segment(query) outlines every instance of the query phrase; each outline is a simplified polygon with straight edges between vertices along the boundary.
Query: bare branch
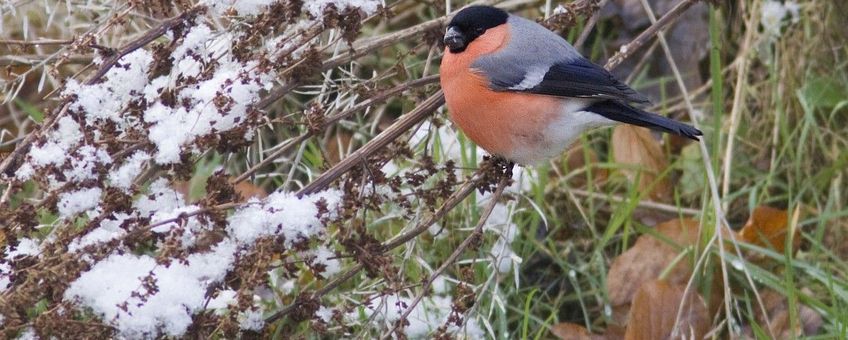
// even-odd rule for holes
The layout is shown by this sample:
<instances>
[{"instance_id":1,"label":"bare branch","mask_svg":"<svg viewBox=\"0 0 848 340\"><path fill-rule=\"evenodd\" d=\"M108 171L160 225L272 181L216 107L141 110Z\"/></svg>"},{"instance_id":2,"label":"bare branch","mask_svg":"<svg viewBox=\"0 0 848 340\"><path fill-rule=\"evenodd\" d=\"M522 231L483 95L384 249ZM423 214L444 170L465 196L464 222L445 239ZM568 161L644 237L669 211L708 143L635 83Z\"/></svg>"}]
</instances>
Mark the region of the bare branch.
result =
<instances>
[{"instance_id":1,"label":"bare branch","mask_svg":"<svg viewBox=\"0 0 848 340\"><path fill-rule=\"evenodd\" d=\"M683 0L638 36L634 40L627 44L623 45L615 55L607 61L605 68L612 69L620 65L624 60L628 58L638 50L651 39L655 37L658 32L677 21L685 11L699 0Z\"/></svg>"},{"instance_id":2,"label":"bare branch","mask_svg":"<svg viewBox=\"0 0 848 340\"><path fill-rule=\"evenodd\" d=\"M482 236L483 227L491 214L507 185L512 177L512 169L514 165L511 162L506 169L500 180L496 190L490 198L490 201L483 213L480 217L477 224L470 235L463 241L445 261L442 265L431 274L424 283L419 293L413 301L408 306L395 325L393 329L383 335L381 338L385 340L391 337L391 335L397 331L417 305L428 292L433 283L447 268L455 263L459 257L474 241Z\"/></svg>"}]
</instances>

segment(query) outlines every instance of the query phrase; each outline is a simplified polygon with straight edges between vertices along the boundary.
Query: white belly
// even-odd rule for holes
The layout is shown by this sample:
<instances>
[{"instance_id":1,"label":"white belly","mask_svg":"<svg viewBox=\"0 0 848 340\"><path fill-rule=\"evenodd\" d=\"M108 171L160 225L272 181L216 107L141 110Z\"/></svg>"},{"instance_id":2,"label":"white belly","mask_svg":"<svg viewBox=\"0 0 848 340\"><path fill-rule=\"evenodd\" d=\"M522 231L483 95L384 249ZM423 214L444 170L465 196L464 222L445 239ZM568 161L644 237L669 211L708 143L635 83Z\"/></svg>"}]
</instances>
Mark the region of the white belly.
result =
<instances>
[{"instance_id":1,"label":"white belly","mask_svg":"<svg viewBox=\"0 0 848 340\"><path fill-rule=\"evenodd\" d=\"M542 132L543 142L524 143L514 150L513 154L505 156L523 165L534 165L559 155L583 133L593 129L617 124L617 122L591 112L583 111L584 108L590 105L591 101L582 99L570 99L565 101L560 114L547 125Z\"/></svg>"}]
</instances>

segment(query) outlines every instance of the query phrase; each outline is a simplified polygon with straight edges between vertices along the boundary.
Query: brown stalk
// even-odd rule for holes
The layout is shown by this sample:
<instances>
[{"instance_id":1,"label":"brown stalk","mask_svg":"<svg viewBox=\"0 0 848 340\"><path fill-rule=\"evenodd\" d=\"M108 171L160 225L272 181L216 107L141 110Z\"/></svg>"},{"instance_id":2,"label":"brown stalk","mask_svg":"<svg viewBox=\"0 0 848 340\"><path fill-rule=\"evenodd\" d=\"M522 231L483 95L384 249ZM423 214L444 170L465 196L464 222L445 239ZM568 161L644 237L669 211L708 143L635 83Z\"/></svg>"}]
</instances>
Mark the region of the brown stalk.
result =
<instances>
[{"instance_id":1,"label":"brown stalk","mask_svg":"<svg viewBox=\"0 0 848 340\"><path fill-rule=\"evenodd\" d=\"M393 329L383 335L381 339L387 339L391 337L405 321L417 305L429 291L434 281L450 266L454 264L462 253L476 240L482 237L483 227L491 214L496 204L512 177L512 170L513 164L510 163L504 173L502 174L496 190L491 197L489 202L473 231L455 250L445 261L442 265L431 274L424 283L416 297L406 308L404 312L396 323Z\"/></svg>"},{"instance_id":2,"label":"brown stalk","mask_svg":"<svg viewBox=\"0 0 848 340\"><path fill-rule=\"evenodd\" d=\"M381 251L383 253L387 252L399 246L416 237L425 231L435 223L443 218L479 186L483 183L486 179L482 171L477 171L457 190L451 194L433 214L429 216L423 221L419 222L415 227L403 234L382 244ZM358 263L345 272L332 280L323 287L312 294L311 299L316 299L321 297L330 292L364 268L361 263ZM299 302L296 302L278 311L272 315L266 318L266 322L273 322L283 317L291 312L298 306Z\"/></svg>"},{"instance_id":3,"label":"brown stalk","mask_svg":"<svg viewBox=\"0 0 848 340\"><path fill-rule=\"evenodd\" d=\"M51 57L45 55L27 54L29 55L0 56L0 66L32 66L41 64ZM93 57L89 55L73 55L63 61L68 64L87 64L92 63Z\"/></svg>"},{"instance_id":4,"label":"brown stalk","mask_svg":"<svg viewBox=\"0 0 848 340\"><path fill-rule=\"evenodd\" d=\"M326 129L337 122L371 106L377 103L399 94L409 89L430 84L438 80L438 75L433 75L401 84L391 89L382 92L369 98L342 112L327 117L323 123L321 129ZM308 131L291 140L287 141L285 145L279 148L259 162L230 182L234 184L240 183L252 175L261 168L270 163L287 152L293 146L302 143L310 137L314 135L313 131Z\"/></svg>"},{"instance_id":5,"label":"brown stalk","mask_svg":"<svg viewBox=\"0 0 848 340\"><path fill-rule=\"evenodd\" d=\"M46 39L30 41L25 40L7 39L0 39L0 45L15 45L24 46L47 45L64 45L73 43L74 39Z\"/></svg>"},{"instance_id":6,"label":"brown stalk","mask_svg":"<svg viewBox=\"0 0 848 340\"><path fill-rule=\"evenodd\" d=\"M140 48L163 35L168 31L204 10L205 6L197 6L179 15L164 21L158 26L148 31L140 37L128 43L116 51L109 58L105 59L96 73L84 83L90 85L99 82L102 78L118 61L122 57ZM26 152L41 132L49 130L57 120L63 116L69 108L70 102L66 99L63 104L56 108L39 130L31 133L8 155L0 163L0 174L8 174L11 166Z\"/></svg>"},{"instance_id":7,"label":"brown stalk","mask_svg":"<svg viewBox=\"0 0 848 340\"><path fill-rule=\"evenodd\" d=\"M366 161L368 157L388 145L408 130L426 118L444 103L444 96L441 90L439 90L411 111L404 115L388 128L362 147L322 174L303 188L296 194L300 197L317 192L325 189L335 180L340 177L358 164Z\"/></svg>"}]
</instances>

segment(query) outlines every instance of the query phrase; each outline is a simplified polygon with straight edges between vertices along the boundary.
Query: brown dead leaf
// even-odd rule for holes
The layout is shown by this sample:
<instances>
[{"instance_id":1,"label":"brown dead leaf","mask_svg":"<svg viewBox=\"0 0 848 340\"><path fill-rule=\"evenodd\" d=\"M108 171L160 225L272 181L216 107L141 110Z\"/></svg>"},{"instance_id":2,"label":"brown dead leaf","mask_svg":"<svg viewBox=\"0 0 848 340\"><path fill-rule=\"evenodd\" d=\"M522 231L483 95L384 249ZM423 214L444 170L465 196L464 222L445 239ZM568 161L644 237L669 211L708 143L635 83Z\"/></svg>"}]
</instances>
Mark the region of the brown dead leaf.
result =
<instances>
[{"instance_id":1,"label":"brown dead leaf","mask_svg":"<svg viewBox=\"0 0 848 340\"><path fill-rule=\"evenodd\" d=\"M623 338L623 333L613 326L605 331L604 334L595 334L588 331L584 326L573 323L564 322L553 325L550 332L559 339L566 340L615 340Z\"/></svg>"},{"instance_id":2,"label":"brown dead leaf","mask_svg":"<svg viewBox=\"0 0 848 340\"><path fill-rule=\"evenodd\" d=\"M657 279L662 272L671 264L680 251L667 243L650 235L641 235L632 247L614 259L607 276L607 286L610 302L613 306L617 306L629 304L638 290L644 283ZM656 228L657 232L663 235L681 247L692 245L697 241L699 230L699 222L691 219L675 219L659 224ZM672 284L685 284L693 271L688 260L684 260L678 262L665 279Z\"/></svg>"},{"instance_id":3,"label":"brown dead leaf","mask_svg":"<svg viewBox=\"0 0 848 340\"><path fill-rule=\"evenodd\" d=\"M630 320L626 329L625 340L682 339L702 339L709 329L711 324L710 317L703 299L696 293L691 290L684 299L685 285L674 285L662 280L655 280L643 285L636 294L630 313ZM679 321L677 317L680 308L682 308Z\"/></svg>"},{"instance_id":4,"label":"brown dead leaf","mask_svg":"<svg viewBox=\"0 0 848 340\"><path fill-rule=\"evenodd\" d=\"M190 196L191 188L191 186L190 181L175 181L172 183L172 187L176 192L181 194L184 199L188 200Z\"/></svg>"},{"instance_id":5,"label":"brown dead leaf","mask_svg":"<svg viewBox=\"0 0 848 340\"><path fill-rule=\"evenodd\" d=\"M255 185L255 184L245 181L235 184L234 189L242 198L245 201L251 198L257 198L261 199L268 196L267 192L262 188ZM234 178L230 178L231 181Z\"/></svg>"},{"instance_id":6,"label":"brown dead leaf","mask_svg":"<svg viewBox=\"0 0 848 340\"><path fill-rule=\"evenodd\" d=\"M244 202L253 197L258 198L263 198L267 197L267 192L263 189L250 182L244 181L235 185L234 188L235 192L238 193L242 200L235 203ZM191 199L191 181L175 181L172 185L173 189L182 195L187 201ZM230 176L228 180L233 180L235 177Z\"/></svg>"},{"instance_id":7,"label":"brown dead leaf","mask_svg":"<svg viewBox=\"0 0 848 340\"><path fill-rule=\"evenodd\" d=\"M672 197L672 186L667 176L662 178L657 182L658 176L669 166L665 155L659 144L652 136L648 129L629 125L620 125L615 127L612 136L613 155L615 162L632 166L639 169L622 169L627 178L632 182L639 176L638 190L643 191L650 191L648 195L652 200L663 202L670 202Z\"/></svg>"},{"instance_id":8,"label":"brown dead leaf","mask_svg":"<svg viewBox=\"0 0 848 340\"><path fill-rule=\"evenodd\" d=\"M809 336L817 334L823 323L822 317L814 310L804 305L799 305L798 315L799 323L793 326L790 322L790 314L788 308L788 302L785 296L771 289L767 289L760 292L760 296L767 314L767 318L761 313L761 309L757 307L753 310L756 314L756 321L760 326L764 328L768 327L767 334L777 339L786 339L797 338L803 336ZM752 339L754 335L750 326L744 326L743 333ZM806 294L811 294L810 290L804 289L807 290Z\"/></svg>"},{"instance_id":9,"label":"brown dead leaf","mask_svg":"<svg viewBox=\"0 0 848 340\"><path fill-rule=\"evenodd\" d=\"M339 129L336 133L330 136L327 140L325 157L329 164L336 164L341 161L342 158L350 152L349 149L353 139L353 134L348 131Z\"/></svg>"},{"instance_id":10,"label":"brown dead leaf","mask_svg":"<svg viewBox=\"0 0 848 340\"><path fill-rule=\"evenodd\" d=\"M753 211L750 218L745 225L739 232L739 236L743 241L763 247L772 249L779 253L783 253L785 248L785 243L788 231L788 215L787 211L773 208L766 206L758 206ZM799 248L801 239L797 229L793 238L792 249L793 254Z\"/></svg>"},{"instance_id":11,"label":"brown dead leaf","mask_svg":"<svg viewBox=\"0 0 848 340\"><path fill-rule=\"evenodd\" d=\"M564 340L587 340L598 339L597 336L591 333L584 327L580 325L573 323L569 323L565 322L553 325L551 329L551 333L558 338Z\"/></svg>"}]
</instances>

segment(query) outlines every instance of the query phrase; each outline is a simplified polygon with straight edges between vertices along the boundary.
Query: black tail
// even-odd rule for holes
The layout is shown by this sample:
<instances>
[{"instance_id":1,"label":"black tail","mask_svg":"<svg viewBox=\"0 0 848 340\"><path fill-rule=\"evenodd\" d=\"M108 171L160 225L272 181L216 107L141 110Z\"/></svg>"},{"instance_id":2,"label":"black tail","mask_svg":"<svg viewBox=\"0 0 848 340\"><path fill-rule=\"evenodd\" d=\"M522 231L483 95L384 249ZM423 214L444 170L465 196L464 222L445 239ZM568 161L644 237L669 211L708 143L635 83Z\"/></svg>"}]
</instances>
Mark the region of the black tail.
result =
<instances>
[{"instance_id":1,"label":"black tail","mask_svg":"<svg viewBox=\"0 0 848 340\"><path fill-rule=\"evenodd\" d=\"M664 132L678 134L695 140L699 140L698 136L704 135L701 131L689 125L652 113L635 108L623 103L611 100L606 100L591 105L584 110L598 114L612 120L648 128Z\"/></svg>"}]
</instances>

